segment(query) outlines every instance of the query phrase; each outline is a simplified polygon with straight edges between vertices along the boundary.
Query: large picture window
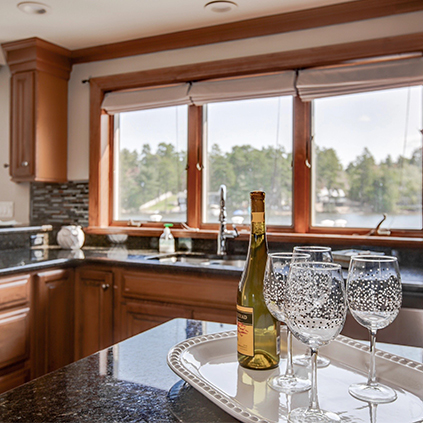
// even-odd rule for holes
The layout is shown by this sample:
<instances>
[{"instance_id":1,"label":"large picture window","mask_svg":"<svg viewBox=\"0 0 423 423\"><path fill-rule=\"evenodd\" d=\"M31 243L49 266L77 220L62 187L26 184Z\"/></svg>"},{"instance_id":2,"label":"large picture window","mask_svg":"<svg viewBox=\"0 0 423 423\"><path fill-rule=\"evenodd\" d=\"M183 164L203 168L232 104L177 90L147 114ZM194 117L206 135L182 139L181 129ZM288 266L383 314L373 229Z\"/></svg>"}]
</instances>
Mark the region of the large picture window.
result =
<instances>
[{"instance_id":1,"label":"large picture window","mask_svg":"<svg viewBox=\"0 0 423 423\"><path fill-rule=\"evenodd\" d=\"M249 223L250 218L249 205L249 191L259 189L266 192L266 220L269 225L291 226L292 222L292 127L293 120L292 109L292 97L276 97L271 98L244 100L209 104L205 106L204 117L204 141L206 145L207 157L204 175L203 192L204 198L203 221L208 223L217 222L219 213L219 186L225 183L227 190L227 198L226 202L228 221L235 223Z\"/></svg>"},{"instance_id":2,"label":"large picture window","mask_svg":"<svg viewBox=\"0 0 423 423\"><path fill-rule=\"evenodd\" d=\"M374 228L385 213L387 218L383 225L384 228L407 229L422 229L422 103L423 95L422 86L415 86L325 98L314 100L313 109L314 142L313 193L312 224L318 226L368 228Z\"/></svg>"},{"instance_id":3,"label":"large picture window","mask_svg":"<svg viewBox=\"0 0 423 423\"><path fill-rule=\"evenodd\" d=\"M186 200L187 196L187 178L186 174L187 156L187 105L119 113L115 115L114 158L113 215L115 221L159 221L164 220L178 222L185 222L187 218Z\"/></svg>"},{"instance_id":4,"label":"large picture window","mask_svg":"<svg viewBox=\"0 0 423 423\"><path fill-rule=\"evenodd\" d=\"M161 234L164 222L173 222L176 236L213 238L218 227L220 185L226 185L227 222L247 231L249 222L249 191L258 189L266 191L266 219L269 233L280 241L287 234L293 239L307 240L323 235L338 242L344 236L357 243L363 242L356 235L391 235L393 245L400 243L399 237L419 237L423 235L422 202L423 58L418 54L405 57L352 61L324 67L246 74L241 62L238 77L234 70L221 72L211 65L209 79L193 65L158 72L157 80L150 71L137 73L127 86L128 78L96 78L91 102L98 105L98 115L93 114L91 169L95 170L90 181L90 225L99 227L116 226L134 227L134 232L154 236ZM108 138L113 149L104 150ZM156 83L146 86L145 78ZM374 231L383 218L383 226Z\"/></svg>"}]
</instances>

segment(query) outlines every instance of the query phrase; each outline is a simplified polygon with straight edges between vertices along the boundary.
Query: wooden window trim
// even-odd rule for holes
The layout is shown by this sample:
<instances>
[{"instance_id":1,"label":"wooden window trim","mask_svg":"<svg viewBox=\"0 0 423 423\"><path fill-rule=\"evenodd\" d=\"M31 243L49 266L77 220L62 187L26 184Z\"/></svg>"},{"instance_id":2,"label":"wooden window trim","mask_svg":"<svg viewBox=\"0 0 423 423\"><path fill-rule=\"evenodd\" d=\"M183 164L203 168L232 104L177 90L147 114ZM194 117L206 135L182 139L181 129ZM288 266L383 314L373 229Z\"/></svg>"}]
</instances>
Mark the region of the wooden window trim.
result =
<instances>
[{"instance_id":1,"label":"wooden window trim","mask_svg":"<svg viewBox=\"0 0 423 423\"><path fill-rule=\"evenodd\" d=\"M280 14L194 29L114 43L93 47L73 50L71 54L72 63L76 64L117 58L210 44L284 33L332 25L349 23L364 20L415 12L423 10L423 3L419 0L357 0L354 1Z\"/></svg>"},{"instance_id":2,"label":"wooden window trim","mask_svg":"<svg viewBox=\"0 0 423 423\"><path fill-rule=\"evenodd\" d=\"M348 43L337 45L235 59L231 59L93 78L90 81L90 128L89 227L87 231L93 233L107 233L107 227L111 225L110 196L110 186L111 180L110 165L113 155L109 146L104 146L101 136L102 115L101 106L105 93L115 90L233 76L335 64L348 60L423 51L423 33ZM345 244L362 243L367 230L344 228L337 229L309 227L309 213L311 200L310 183L310 173L304 165L310 136L310 106L295 98L294 105L294 172L294 196L293 227L280 229L286 233L270 232L269 239L298 242L316 238L323 239L327 242ZM189 127L188 182L189 186L187 206L195 212L189 216L188 225L191 229L176 225L173 231L176 236L215 238L217 225L201 225L201 173L197 168L197 163L202 160L201 129L201 108L190 106L190 119L194 118L197 124ZM403 245L421 245L423 235L423 231L404 231L394 231L390 237L365 237L366 245ZM126 228L127 233L148 236L157 236L161 233L162 224L143 224L142 228ZM240 239L245 238L242 233Z\"/></svg>"}]
</instances>

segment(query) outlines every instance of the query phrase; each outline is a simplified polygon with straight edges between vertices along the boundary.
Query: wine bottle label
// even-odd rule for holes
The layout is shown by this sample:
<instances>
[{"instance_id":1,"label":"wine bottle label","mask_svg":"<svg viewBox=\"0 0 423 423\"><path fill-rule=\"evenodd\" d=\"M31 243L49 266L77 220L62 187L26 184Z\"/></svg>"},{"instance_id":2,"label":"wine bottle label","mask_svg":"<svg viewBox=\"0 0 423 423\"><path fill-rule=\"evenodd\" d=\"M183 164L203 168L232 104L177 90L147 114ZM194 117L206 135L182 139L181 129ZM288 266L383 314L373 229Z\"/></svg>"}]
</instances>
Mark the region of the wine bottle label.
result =
<instances>
[{"instance_id":1,"label":"wine bottle label","mask_svg":"<svg viewBox=\"0 0 423 423\"><path fill-rule=\"evenodd\" d=\"M237 305L237 349L239 353L245 355L250 356L254 356L254 332L253 319L254 309L251 307L246 307Z\"/></svg>"}]
</instances>

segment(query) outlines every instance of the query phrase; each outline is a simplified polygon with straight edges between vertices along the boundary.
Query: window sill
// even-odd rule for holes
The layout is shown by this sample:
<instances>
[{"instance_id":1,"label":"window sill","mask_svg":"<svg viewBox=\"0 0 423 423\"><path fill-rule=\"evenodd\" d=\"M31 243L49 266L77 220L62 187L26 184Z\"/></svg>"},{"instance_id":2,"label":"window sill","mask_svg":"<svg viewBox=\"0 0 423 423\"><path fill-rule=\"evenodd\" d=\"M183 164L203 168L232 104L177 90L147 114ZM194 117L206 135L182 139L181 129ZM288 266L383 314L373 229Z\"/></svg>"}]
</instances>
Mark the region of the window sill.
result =
<instances>
[{"instance_id":1,"label":"window sill","mask_svg":"<svg viewBox=\"0 0 423 423\"><path fill-rule=\"evenodd\" d=\"M370 246L395 247L419 249L423 249L423 238L384 236L349 235L341 234L307 233L292 233L272 232L271 230L267 232L267 238L269 242L303 243L324 244L351 246ZM115 227L90 227L84 228L84 232L88 234L103 235L119 232L132 236L155 237L159 237L163 231L162 227ZM210 229L182 229L174 228L171 233L177 238L213 239L217 239L217 231ZM238 228L240 234L237 240L244 241L248 241L250 232L249 229L242 228Z\"/></svg>"}]
</instances>

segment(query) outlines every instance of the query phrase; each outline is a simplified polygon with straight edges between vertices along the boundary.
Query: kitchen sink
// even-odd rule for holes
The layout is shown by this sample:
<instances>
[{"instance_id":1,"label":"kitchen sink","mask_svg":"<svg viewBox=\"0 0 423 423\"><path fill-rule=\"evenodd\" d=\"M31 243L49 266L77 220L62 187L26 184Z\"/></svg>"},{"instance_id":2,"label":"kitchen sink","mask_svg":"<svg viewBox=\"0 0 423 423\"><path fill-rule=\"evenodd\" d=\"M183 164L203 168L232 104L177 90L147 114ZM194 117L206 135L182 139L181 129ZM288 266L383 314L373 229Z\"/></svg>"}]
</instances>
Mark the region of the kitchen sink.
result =
<instances>
[{"instance_id":1,"label":"kitchen sink","mask_svg":"<svg viewBox=\"0 0 423 423\"><path fill-rule=\"evenodd\" d=\"M222 256L214 254L190 253L174 253L170 254L160 254L146 257L145 260L157 261L161 263L184 263L201 266L228 266L232 267L243 268L245 263L245 256L231 255L226 255Z\"/></svg>"}]
</instances>

